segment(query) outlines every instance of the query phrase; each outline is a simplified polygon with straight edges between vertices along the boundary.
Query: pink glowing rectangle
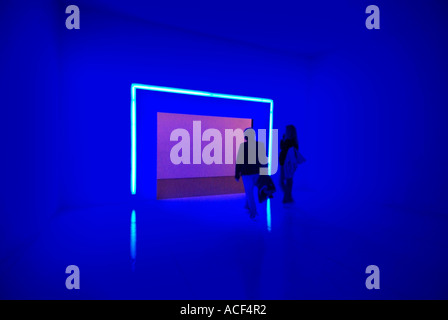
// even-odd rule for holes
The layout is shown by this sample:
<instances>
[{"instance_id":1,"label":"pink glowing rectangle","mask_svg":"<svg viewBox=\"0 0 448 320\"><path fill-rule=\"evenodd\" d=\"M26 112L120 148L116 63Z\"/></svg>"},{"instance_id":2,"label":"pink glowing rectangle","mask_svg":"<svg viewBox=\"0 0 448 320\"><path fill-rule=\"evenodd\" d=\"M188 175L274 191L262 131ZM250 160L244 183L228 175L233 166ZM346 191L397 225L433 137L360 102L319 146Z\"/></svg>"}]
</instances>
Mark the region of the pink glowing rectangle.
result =
<instances>
[{"instance_id":1,"label":"pink glowing rectangle","mask_svg":"<svg viewBox=\"0 0 448 320\"><path fill-rule=\"evenodd\" d=\"M237 140L233 138L233 159L232 164L225 164L225 129L239 129L243 130L252 126L252 119L223 117L196 115L165 113L157 113L157 179L172 179L187 178L214 177L233 176L235 172L236 151L239 147L235 145ZM217 129L221 133L222 139L222 164L206 164L201 160L201 164L193 164L193 144L199 142L193 138L193 121L201 121L201 134L208 129ZM173 164L170 158L170 154L172 147L176 145L179 141L170 141L170 136L173 130L180 128L187 130L190 136L190 164ZM208 141L200 141L201 152L205 146L211 142Z\"/></svg>"}]
</instances>

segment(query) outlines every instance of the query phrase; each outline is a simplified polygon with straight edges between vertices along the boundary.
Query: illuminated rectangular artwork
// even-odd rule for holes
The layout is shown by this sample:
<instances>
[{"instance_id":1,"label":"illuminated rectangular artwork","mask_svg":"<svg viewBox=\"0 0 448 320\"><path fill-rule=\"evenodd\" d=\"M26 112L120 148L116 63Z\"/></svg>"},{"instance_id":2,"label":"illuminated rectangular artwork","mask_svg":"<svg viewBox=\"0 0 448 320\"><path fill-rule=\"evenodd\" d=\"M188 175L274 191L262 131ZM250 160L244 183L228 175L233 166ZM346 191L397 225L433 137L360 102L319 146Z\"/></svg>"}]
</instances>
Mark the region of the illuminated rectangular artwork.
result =
<instances>
[{"instance_id":1,"label":"illuminated rectangular artwork","mask_svg":"<svg viewBox=\"0 0 448 320\"><path fill-rule=\"evenodd\" d=\"M241 182L234 181L236 155L239 145L242 141L242 135L240 141L234 137L226 139L225 129L244 131L247 128L252 127L252 119L183 114L163 113L157 113L157 199L204 195L232 193L243 193L244 189ZM211 142L202 140L202 134L208 129L217 129L221 135L221 155L219 163L206 164L200 156L200 163L194 163L193 156L194 145L198 146L201 156L203 148ZM182 129L188 131L189 143L189 152L188 163L173 164L170 157L172 148L181 142L182 138L171 141L170 136L175 129ZM226 156L232 159L230 163L226 159L225 142L232 144L232 153ZM200 125L199 136L194 134L193 125L194 121L197 125L196 130Z\"/></svg>"},{"instance_id":2,"label":"illuminated rectangular artwork","mask_svg":"<svg viewBox=\"0 0 448 320\"><path fill-rule=\"evenodd\" d=\"M158 133L165 137L167 145L162 147L157 156L157 199L212 194L220 194L245 192L241 183L236 183L233 177L234 171L234 165L211 165L207 167L201 164L201 170L197 170L194 165L186 165L175 168L174 164L168 162L159 157L169 160L169 136L166 136L171 129L171 125L165 129L158 125ZM269 140L268 157L272 152L272 135L274 102L270 99L193 90L140 84L132 84L131 89L131 193L136 194L137 188L137 89L160 92L216 98L254 102L259 102L261 110L267 105L266 111L269 111ZM217 117L209 115L195 116L177 114L175 118L166 113L158 113L158 120L167 123L165 118L171 117L171 121L175 121L180 128L191 128L193 117L204 120L202 131L215 126L220 131L230 124L229 130L235 127L243 129L251 126L252 119ZM180 179L189 179L187 183L179 184ZM270 162L267 171L271 173Z\"/></svg>"}]
</instances>

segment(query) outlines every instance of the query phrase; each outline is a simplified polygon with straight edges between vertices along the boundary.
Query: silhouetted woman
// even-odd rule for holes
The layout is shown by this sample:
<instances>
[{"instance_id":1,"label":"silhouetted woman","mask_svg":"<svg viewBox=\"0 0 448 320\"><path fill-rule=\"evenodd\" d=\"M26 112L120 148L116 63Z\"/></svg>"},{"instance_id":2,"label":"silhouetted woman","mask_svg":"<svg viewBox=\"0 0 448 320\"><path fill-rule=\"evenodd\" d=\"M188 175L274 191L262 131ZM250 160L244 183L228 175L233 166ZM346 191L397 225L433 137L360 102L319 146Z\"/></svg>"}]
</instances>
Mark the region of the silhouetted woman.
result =
<instances>
[{"instance_id":1,"label":"silhouetted woman","mask_svg":"<svg viewBox=\"0 0 448 320\"><path fill-rule=\"evenodd\" d=\"M292 148L297 149L291 151L296 151L295 154L298 154L299 146L297 136L296 128L292 125L288 125L286 128L286 132L282 139L280 143L280 153L279 157L280 171L280 184L282 189L284 193L283 203L288 203L293 202L292 193L293 178L292 177L291 170L287 171L285 169L285 162L287 159L288 151Z\"/></svg>"}]
</instances>

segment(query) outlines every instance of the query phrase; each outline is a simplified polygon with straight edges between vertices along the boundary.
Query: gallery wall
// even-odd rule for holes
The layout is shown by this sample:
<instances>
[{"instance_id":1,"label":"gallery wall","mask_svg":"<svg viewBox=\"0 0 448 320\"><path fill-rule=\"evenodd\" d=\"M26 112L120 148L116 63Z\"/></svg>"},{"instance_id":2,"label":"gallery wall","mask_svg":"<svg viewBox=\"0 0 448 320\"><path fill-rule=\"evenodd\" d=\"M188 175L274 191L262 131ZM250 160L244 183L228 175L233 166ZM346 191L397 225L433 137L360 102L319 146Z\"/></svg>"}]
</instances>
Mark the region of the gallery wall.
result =
<instances>
[{"instance_id":1,"label":"gallery wall","mask_svg":"<svg viewBox=\"0 0 448 320\"><path fill-rule=\"evenodd\" d=\"M130 83L139 83L223 93L269 98L275 100L274 127L281 128L287 123L294 122L299 126L305 120L300 116L306 102L307 59L245 44L155 24L102 9L83 6L82 27L74 32L65 29L61 41L63 60L61 76L61 124L61 138L64 142L61 149L61 208L67 208L118 203L129 200L130 154ZM208 105L199 114L206 115L220 115ZM154 103L148 103L147 113L158 111ZM291 110L293 115L277 111L283 109ZM241 117L241 114L222 114L226 116Z\"/></svg>"},{"instance_id":2,"label":"gallery wall","mask_svg":"<svg viewBox=\"0 0 448 320\"><path fill-rule=\"evenodd\" d=\"M59 152L62 142L59 138L59 114L60 102L58 93L60 89L59 75L60 69L60 53L58 27L59 23L58 4L54 1L27 2L26 6L17 1L2 1L0 5L0 14L1 44L0 48L1 78L0 128L1 146L1 167L0 212L1 216L0 231L0 259L10 258L17 253L17 248L26 246L48 222L49 218L57 212L59 205Z\"/></svg>"},{"instance_id":3,"label":"gallery wall","mask_svg":"<svg viewBox=\"0 0 448 320\"><path fill-rule=\"evenodd\" d=\"M446 40L438 37L447 31L444 4L440 1L430 1L420 5L397 2L381 2L381 30L368 30L362 25L357 35L331 52L315 56L313 60L307 133L308 152L314 159L308 163L309 179L309 187L325 191L332 199L348 198L355 202L381 204L404 208L426 214L446 214L448 207L448 154L446 149L448 118L448 98L446 92L448 85L448 48Z\"/></svg>"},{"instance_id":4,"label":"gallery wall","mask_svg":"<svg viewBox=\"0 0 448 320\"><path fill-rule=\"evenodd\" d=\"M274 127L279 129L281 138L286 124L296 124L301 150L308 162L300 169L295 189L307 192L320 192L329 198L406 207L421 212L447 213L448 178L446 145L448 68L446 39L438 37L446 30L444 2L433 0L424 5L407 5L407 1L389 2L380 1L382 25L380 30L368 30L363 26L365 15L359 15L359 30L349 37L342 35L334 40L332 49L306 56L288 51L283 51L154 23L102 7L82 5L81 30L66 30L65 25L65 1L46 0L22 5L16 1L2 1L0 11L2 74L2 101L1 115L2 158L1 227L2 258L7 256L44 226L52 216L67 209L126 203L130 197L130 86L134 82L274 99ZM215 114L206 108L200 114Z\"/></svg>"}]
</instances>

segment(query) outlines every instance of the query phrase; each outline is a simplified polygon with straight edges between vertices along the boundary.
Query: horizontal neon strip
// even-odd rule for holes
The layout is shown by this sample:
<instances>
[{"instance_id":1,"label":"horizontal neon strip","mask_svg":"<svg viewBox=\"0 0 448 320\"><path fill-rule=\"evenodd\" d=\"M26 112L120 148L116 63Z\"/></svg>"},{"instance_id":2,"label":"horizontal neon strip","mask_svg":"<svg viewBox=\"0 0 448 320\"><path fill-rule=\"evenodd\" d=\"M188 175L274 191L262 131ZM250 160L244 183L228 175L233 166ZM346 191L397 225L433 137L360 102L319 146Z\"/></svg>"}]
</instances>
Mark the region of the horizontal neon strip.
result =
<instances>
[{"instance_id":1,"label":"horizontal neon strip","mask_svg":"<svg viewBox=\"0 0 448 320\"><path fill-rule=\"evenodd\" d=\"M131 194L136 195L136 169L137 165L136 150L137 139L136 122L136 89L148 90L153 91L192 95L228 99L266 103L270 103L269 130L269 157L272 157L272 141L273 117L274 101L271 99L267 99L255 97L232 95L185 89L165 87L133 83L131 86ZM135 264L135 252L136 254L135 246L136 242L135 240L136 236L135 225L135 211L133 211L131 218L131 228L134 227L134 230L131 230L131 256L133 256ZM270 198L267 201L267 225L268 231L271 231L271 213ZM268 162L268 174L271 175L271 161Z\"/></svg>"},{"instance_id":2,"label":"horizontal neon strip","mask_svg":"<svg viewBox=\"0 0 448 320\"><path fill-rule=\"evenodd\" d=\"M132 87L136 89L140 89L154 91L173 93L182 94L202 96L218 98L238 100L247 101L259 102L264 103L272 103L274 100L255 97L243 96L224 94L193 90L165 87L149 85L139 84L132 84Z\"/></svg>"}]
</instances>

